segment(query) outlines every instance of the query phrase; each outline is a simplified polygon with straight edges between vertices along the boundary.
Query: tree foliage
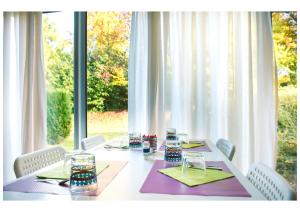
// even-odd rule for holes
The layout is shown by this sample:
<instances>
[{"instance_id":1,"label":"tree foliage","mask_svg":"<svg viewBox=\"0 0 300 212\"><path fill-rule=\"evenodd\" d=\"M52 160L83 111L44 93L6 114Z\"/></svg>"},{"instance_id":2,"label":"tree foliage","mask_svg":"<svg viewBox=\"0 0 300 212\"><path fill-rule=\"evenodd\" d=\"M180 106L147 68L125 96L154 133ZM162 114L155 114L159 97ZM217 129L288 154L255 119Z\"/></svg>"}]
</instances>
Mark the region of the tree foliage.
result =
<instances>
[{"instance_id":1,"label":"tree foliage","mask_svg":"<svg viewBox=\"0 0 300 212\"><path fill-rule=\"evenodd\" d=\"M275 53L276 58L279 69L284 70L289 74L280 76L279 77L279 83L287 85L288 84L296 85L297 81L296 70L297 72L297 12L273 12L272 15L273 36Z\"/></svg>"},{"instance_id":2,"label":"tree foliage","mask_svg":"<svg viewBox=\"0 0 300 212\"><path fill-rule=\"evenodd\" d=\"M49 90L47 93L47 139L48 143L53 144L58 144L61 140L65 138L70 134L71 128L71 102L70 97L68 92L58 89L60 90Z\"/></svg>"},{"instance_id":3,"label":"tree foliage","mask_svg":"<svg viewBox=\"0 0 300 212\"><path fill-rule=\"evenodd\" d=\"M89 111L102 111L127 109L128 83L128 72L127 74L128 62L129 34L131 13L127 12L89 12L88 17L87 44L88 48L87 57L87 102ZM47 87L55 90L63 89L68 93L73 101L73 47L72 40L63 38L58 34L55 23L51 23L47 17L43 17L43 33L46 70Z\"/></svg>"},{"instance_id":4,"label":"tree foliage","mask_svg":"<svg viewBox=\"0 0 300 212\"><path fill-rule=\"evenodd\" d=\"M47 140L49 144L57 144L69 135L71 130L71 122L72 118L71 116L73 103L72 98L73 100L73 72L72 49L72 42L59 36L55 24L50 22L47 17L43 17L43 42L46 73L47 95Z\"/></svg>"},{"instance_id":5,"label":"tree foliage","mask_svg":"<svg viewBox=\"0 0 300 212\"><path fill-rule=\"evenodd\" d=\"M127 12L92 12L88 14L88 94L88 106L89 110L98 111L118 110L127 109L128 77L127 68L128 70L128 58L129 36L130 22L131 14Z\"/></svg>"},{"instance_id":6,"label":"tree foliage","mask_svg":"<svg viewBox=\"0 0 300 212\"><path fill-rule=\"evenodd\" d=\"M279 87L278 124L278 149L276 171L286 178L295 190L297 186L297 145L296 141L297 129L297 88L294 87L297 85L297 12L272 12L272 23L274 47L276 60L279 71L279 85L284 87Z\"/></svg>"},{"instance_id":7,"label":"tree foliage","mask_svg":"<svg viewBox=\"0 0 300 212\"><path fill-rule=\"evenodd\" d=\"M46 71L46 77L47 87L53 89L59 89L64 90L73 98L73 54L73 50L72 41L64 38L60 37L57 31L55 23L49 22L48 18L44 16L43 21L43 32L44 48Z\"/></svg>"}]
</instances>

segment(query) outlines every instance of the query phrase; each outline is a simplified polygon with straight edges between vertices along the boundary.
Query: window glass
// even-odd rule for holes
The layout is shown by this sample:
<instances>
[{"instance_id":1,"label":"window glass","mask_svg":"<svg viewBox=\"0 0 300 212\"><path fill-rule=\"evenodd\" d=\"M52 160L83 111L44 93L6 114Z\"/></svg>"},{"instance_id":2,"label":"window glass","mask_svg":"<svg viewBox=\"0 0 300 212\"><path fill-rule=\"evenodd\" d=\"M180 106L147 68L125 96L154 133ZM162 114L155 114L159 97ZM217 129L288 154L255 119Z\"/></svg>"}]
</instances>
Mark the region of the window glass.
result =
<instances>
[{"instance_id":1,"label":"window glass","mask_svg":"<svg viewBox=\"0 0 300 212\"><path fill-rule=\"evenodd\" d=\"M88 108L87 115L87 129L88 137L102 135L108 141L117 139L127 135L128 127L128 106L127 102L128 98L128 60L129 38L131 16L131 12L89 12L87 18L87 69L87 104Z\"/></svg>"},{"instance_id":2,"label":"window glass","mask_svg":"<svg viewBox=\"0 0 300 212\"><path fill-rule=\"evenodd\" d=\"M74 147L73 124L73 95L74 91L73 84L73 39L74 17L74 12L52 12L43 14L43 37L44 59L46 71L47 110L47 140L50 145L59 145L63 147L67 150L72 150Z\"/></svg>"}]
</instances>

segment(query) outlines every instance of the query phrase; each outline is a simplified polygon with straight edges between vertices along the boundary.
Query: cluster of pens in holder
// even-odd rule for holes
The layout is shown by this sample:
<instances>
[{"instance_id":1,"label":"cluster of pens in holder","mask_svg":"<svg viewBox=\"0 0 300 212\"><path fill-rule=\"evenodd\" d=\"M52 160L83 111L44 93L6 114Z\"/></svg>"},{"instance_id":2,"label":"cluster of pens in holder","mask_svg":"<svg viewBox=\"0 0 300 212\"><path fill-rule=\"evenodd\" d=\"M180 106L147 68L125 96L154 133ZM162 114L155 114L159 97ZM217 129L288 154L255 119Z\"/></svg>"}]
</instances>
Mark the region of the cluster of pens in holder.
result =
<instances>
[{"instance_id":1,"label":"cluster of pens in holder","mask_svg":"<svg viewBox=\"0 0 300 212\"><path fill-rule=\"evenodd\" d=\"M182 153L181 140L179 140L176 134L176 130L172 128L169 128L167 131L165 146L165 153L164 157L165 161L170 162L175 164L180 163L181 163L182 159Z\"/></svg>"}]
</instances>

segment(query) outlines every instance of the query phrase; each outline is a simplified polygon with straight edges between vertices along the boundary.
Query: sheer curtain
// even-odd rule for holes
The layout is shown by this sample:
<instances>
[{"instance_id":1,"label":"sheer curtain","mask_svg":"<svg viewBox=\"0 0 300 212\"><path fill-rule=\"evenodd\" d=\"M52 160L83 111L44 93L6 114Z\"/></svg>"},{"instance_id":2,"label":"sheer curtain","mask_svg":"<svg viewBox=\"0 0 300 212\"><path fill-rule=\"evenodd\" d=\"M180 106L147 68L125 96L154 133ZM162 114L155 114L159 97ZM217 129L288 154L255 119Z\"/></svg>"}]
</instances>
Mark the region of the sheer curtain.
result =
<instances>
[{"instance_id":1,"label":"sheer curtain","mask_svg":"<svg viewBox=\"0 0 300 212\"><path fill-rule=\"evenodd\" d=\"M3 111L4 115L3 119L4 131L3 143L4 157L4 184L14 178L13 163L16 157L22 154L30 152L42 148L46 145L46 102L45 83L43 57L42 32L42 14L37 12L4 12L3 37L3 82Z\"/></svg>"},{"instance_id":2,"label":"sheer curtain","mask_svg":"<svg viewBox=\"0 0 300 212\"><path fill-rule=\"evenodd\" d=\"M275 70L273 60L273 49L270 13L264 12L207 12L135 12L132 18L129 65L129 130L145 133L154 133L163 138L167 127L174 127L179 132L184 132L195 138L207 138L215 143L220 137L228 139L236 145L236 153L233 162L246 174L250 164L256 161L261 161L274 168L277 138L276 133L276 99Z\"/></svg>"}]
</instances>

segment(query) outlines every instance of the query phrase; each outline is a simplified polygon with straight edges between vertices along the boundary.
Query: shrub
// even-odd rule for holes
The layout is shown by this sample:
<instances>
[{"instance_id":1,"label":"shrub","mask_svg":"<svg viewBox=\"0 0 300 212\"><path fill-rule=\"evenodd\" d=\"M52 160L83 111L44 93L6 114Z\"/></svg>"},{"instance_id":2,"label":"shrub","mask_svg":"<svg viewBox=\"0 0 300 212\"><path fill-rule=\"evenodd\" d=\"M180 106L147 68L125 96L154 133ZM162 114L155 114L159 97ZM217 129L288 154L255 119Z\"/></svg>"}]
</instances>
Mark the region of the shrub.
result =
<instances>
[{"instance_id":1,"label":"shrub","mask_svg":"<svg viewBox=\"0 0 300 212\"><path fill-rule=\"evenodd\" d=\"M127 86L119 86L115 85L117 86L112 86L112 88L113 89L109 90L109 94L106 98L104 102L104 107L105 111L118 111L127 110L128 108L128 90Z\"/></svg>"},{"instance_id":2,"label":"shrub","mask_svg":"<svg viewBox=\"0 0 300 212\"><path fill-rule=\"evenodd\" d=\"M277 165L276 169L278 173L279 173L289 181L294 188L296 188L297 168L297 145L296 141L297 119L297 89L291 86L279 88L279 98L278 135L278 150Z\"/></svg>"},{"instance_id":3,"label":"shrub","mask_svg":"<svg viewBox=\"0 0 300 212\"><path fill-rule=\"evenodd\" d=\"M67 92L60 90L52 90L47 93L47 139L49 144L58 144L61 140L65 138L70 134L71 126L71 101L70 96Z\"/></svg>"}]
</instances>

